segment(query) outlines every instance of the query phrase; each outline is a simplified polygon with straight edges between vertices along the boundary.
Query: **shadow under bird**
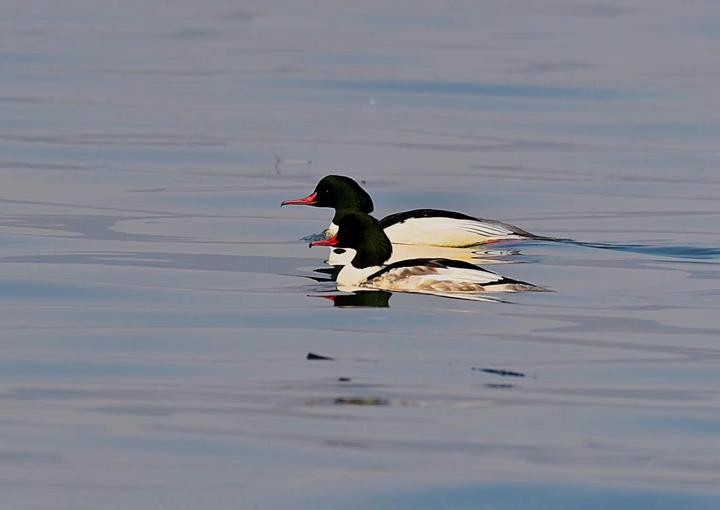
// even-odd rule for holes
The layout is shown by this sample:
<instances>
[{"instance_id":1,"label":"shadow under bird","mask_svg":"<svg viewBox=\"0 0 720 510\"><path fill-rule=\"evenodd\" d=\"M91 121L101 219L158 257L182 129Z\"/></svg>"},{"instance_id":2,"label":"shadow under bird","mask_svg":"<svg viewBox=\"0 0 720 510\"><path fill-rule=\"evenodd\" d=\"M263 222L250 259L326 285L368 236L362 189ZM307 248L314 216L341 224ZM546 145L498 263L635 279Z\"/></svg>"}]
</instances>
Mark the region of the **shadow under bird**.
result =
<instances>
[{"instance_id":1,"label":"shadow under bird","mask_svg":"<svg viewBox=\"0 0 720 510\"><path fill-rule=\"evenodd\" d=\"M334 253L337 261L343 264L335 280L340 291L355 291L361 289L373 289L389 291L429 294L438 296L468 299L484 300L483 294L493 292L542 291L547 290L532 284L508 278L464 261L438 258L421 258L405 260L386 265L392 254L392 244L378 221L365 213L351 212L344 215L338 226L338 232L329 239L311 242L309 246L335 246Z\"/></svg>"},{"instance_id":2,"label":"shadow under bird","mask_svg":"<svg viewBox=\"0 0 720 510\"><path fill-rule=\"evenodd\" d=\"M449 247L467 247L487 243L506 240L552 240L551 238L535 235L515 226L494 220L478 218L457 212L433 209L417 209L389 215L379 221L380 226L393 244L419 245ZM335 213L331 223L324 233L326 238L336 234L340 223L345 216L353 212L370 213L375 209L370 195L351 177L336 175L329 175L321 179L311 194L303 198L285 201L280 205L306 205L333 208Z\"/></svg>"}]
</instances>

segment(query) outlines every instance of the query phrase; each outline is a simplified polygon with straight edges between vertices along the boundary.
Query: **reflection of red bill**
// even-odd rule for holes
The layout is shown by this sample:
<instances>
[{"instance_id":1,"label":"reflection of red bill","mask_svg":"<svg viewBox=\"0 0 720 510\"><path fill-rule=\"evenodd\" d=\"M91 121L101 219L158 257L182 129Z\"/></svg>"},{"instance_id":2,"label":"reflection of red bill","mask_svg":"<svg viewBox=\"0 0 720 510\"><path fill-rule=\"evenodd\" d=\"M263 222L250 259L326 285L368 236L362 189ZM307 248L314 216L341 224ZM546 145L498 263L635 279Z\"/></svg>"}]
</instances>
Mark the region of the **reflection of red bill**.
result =
<instances>
[{"instance_id":1,"label":"reflection of red bill","mask_svg":"<svg viewBox=\"0 0 720 510\"><path fill-rule=\"evenodd\" d=\"M298 199L292 200L283 201L280 206L289 205L317 205L317 194L318 193L314 192L306 197Z\"/></svg>"},{"instance_id":2,"label":"reflection of red bill","mask_svg":"<svg viewBox=\"0 0 720 510\"><path fill-rule=\"evenodd\" d=\"M307 297L321 298L324 299L328 300L334 303L336 303L337 298L342 296L334 295L328 295L308 294Z\"/></svg>"}]
</instances>

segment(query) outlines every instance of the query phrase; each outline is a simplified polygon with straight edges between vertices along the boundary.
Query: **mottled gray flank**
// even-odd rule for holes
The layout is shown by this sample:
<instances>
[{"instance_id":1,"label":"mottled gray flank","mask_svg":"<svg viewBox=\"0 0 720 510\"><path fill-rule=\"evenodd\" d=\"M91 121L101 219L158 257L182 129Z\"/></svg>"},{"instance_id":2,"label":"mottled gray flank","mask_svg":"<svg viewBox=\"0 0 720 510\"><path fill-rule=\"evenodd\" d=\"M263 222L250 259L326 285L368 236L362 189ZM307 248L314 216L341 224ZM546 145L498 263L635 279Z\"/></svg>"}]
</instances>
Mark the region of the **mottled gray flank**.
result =
<instances>
[{"instance_id":1,"label":"mottled gray flank","mask_svg":"<svg viewBox=\"0 0 720 510\"><path fill-rule=\"evenodd\" d=\"M175 1L120 2L4 0L0 23L0 506L3 510L394 509L713 510L720 507L720 178L719 15L718 2L553 0L431 2ZM334 286L319 269L329 253L299 240L328 226L332 211L302 207L279 209L280 201L307 195L321 176L332 173L352 175L371 193L378 217L409 209L440 208L507 222L539 235L576 239L580 244L538 241L492 246L460 258L493 265L488 269L555 292L502 294L494 301L472 302L403 293L347 296L332 301ZM309 351L333 359L308 362Z\"/></svg>"}]
</instances>

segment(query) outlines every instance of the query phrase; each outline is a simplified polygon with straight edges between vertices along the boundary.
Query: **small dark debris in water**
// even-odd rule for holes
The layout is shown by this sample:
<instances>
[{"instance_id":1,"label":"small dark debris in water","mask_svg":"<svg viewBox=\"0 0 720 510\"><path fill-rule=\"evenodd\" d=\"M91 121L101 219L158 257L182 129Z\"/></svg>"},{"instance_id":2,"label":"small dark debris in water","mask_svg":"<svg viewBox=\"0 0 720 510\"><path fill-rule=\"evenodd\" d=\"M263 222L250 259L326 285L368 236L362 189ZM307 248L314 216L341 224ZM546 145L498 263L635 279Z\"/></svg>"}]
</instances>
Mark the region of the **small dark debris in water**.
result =
<instances>
[{"instance_id":1,"label":"small dark debris in water","mask_svg":"<svg viewBox=\"0 0 720 510\"><path fill-rule=\"evenodd\" d=\"M311 160L297 159L288 159L282 158L276 154L274 154L274 168L277 175L280 175L280 168L282 164L289 165L309 165L312 163Z\"/></svg>"},{"instance_id":2,"label":"small dark debris in water","mask_svg":"<svg viewBox=\"0 0 720 510\"><path fill-rule=\"evenodd\" d=\"M507 370L486 368L472 367L472 371L479 371L487 373L501 376L516 377L525 377L525 374L518 372L511 371Z\"/></svg>"},{"instance_id":3,"label":"small dark debris in water","mask_svg":"<svg viewBox=\"0 0 720 510\"><path fill-rule=\"evenodd\" d=\"M344 405L367 406L385 406L390 404L389 400L380 398L373 398L351 397L338 397L332 402L336 405Z\"/></svg>"},{"instance_id":4,"label":"small dark debris in water","mask_svg":"<svg viewBox=\"0 0 720 510\"><path fill-rule=\"evenodd\" d=\"M514 385L510 384L500 384L488 383L483 386L490 389L510 389L514 387Z\"/></svg>"},{"instance_id":5,"label":"small dark debris in water","mask_svg":"<svg viewBox=\"0 0 720 510\"><path fill-rule=\"evenodd\" d=\"M366 185L366 183L367 185L366 180L363 179L360 181L362 185Z\"/></svg>"},{"instance_id":6,"label":"small dark debris in water","mask_svg":"<svg viewBox=\"0 0 720 510\"><path fill-rule=\"evenodd\" d=\"M351 382L351 378L347 377L339 377L338 380L340 382Z\"/></svg>"},{"instance_id":7,"label":"small dark debris in water","mask_svg":"<svg viewBox=\"0 0 720 510\"><path fill-rule=\"evenodd\" d=\"M324 356L310 352L308 352L306 358L308 360L334 360L334 358L330 357Z\"/></svg>"}]
</instances>

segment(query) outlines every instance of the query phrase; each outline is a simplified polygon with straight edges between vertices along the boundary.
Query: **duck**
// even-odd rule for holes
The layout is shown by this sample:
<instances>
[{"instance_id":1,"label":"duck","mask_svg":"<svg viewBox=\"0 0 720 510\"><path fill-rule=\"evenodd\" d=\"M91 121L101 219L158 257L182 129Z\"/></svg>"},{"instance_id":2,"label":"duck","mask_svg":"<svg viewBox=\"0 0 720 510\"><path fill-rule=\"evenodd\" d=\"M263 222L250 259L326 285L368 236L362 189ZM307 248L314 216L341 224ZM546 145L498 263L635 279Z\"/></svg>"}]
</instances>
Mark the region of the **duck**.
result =
<instances>
[{"instance_id":1,"label":"duck","mask_svg":"<svg viewBox=\"0 0 720 510\"><path fill-rule=\"evenodd\" d=\"M392 244L450 247L467 247L507 240L550 240L551 238L535 235L513 225L494 220L479 218L453 211L433 209L417 209L393 214L380 219L379 223ZM337 233L339 224L343 217L352 212L373 213L374 205L369 194L352 178L341 175L327 175L320 180L312 193L303 198L283 201L280 205L304 205L333 208L335 213L329 227L322 233L326 240Z\"/></svg>"},{"instance_id":2,"label":"duck","mask_svg":"<svg viewBox=\"0 0 720 510\"><path fill-rule=\"evenodd\" d=\"M393 246L378 220L369 215L359 212L349 212L340 219L337 233L328 239L310 242L310 246L326 246L333 247L335 262L342 266L336 278L338 290L349 292L365 289L426 294L467 299L481 299L486 292L542 291L546 289L529 283L509 278L465 261L440 258L423 258L409 259L387 264L392 255Z\"/></svg>"}]
</instances>

